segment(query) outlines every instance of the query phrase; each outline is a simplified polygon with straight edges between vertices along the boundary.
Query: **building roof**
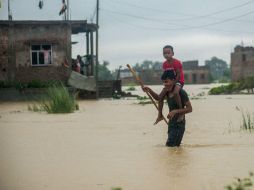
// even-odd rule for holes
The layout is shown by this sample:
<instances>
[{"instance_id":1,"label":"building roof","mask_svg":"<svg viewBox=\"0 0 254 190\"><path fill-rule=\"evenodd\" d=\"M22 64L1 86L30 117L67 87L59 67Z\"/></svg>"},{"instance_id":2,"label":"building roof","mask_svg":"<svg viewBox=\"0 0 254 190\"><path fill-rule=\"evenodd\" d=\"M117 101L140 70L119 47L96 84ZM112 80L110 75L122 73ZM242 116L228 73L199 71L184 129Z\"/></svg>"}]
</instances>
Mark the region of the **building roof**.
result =
<instances>
[{"instance_id":1,"label":"building roof","mask_svg":"<svg viewBox=\"0 0 254 190\"><path fill-rule=\"evenodd\" d=\"M11 20L13 21L5 20L0 20L0 26L7 25L5 26L12 25L70 25L72 30L72 34L75 34L87 32L95 32L98 28L96 24L92 23L87 23L87 21L85 20L46 20Z\"/></svg>"}]
</instances>

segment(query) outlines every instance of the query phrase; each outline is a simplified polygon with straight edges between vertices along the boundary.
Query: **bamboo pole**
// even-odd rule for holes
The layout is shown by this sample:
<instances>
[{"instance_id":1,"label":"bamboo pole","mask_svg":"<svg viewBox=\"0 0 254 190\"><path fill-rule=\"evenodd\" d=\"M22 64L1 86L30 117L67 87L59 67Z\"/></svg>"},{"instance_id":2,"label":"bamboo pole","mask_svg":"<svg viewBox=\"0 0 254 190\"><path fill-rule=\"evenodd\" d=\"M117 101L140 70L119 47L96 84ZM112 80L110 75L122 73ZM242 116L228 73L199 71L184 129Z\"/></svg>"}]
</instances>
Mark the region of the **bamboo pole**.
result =
<instances>
[{"instance_id":1,"label":"bamboo pole","mask_svg":"<svg viewBox=\"0 0 254 190\"><path fill-rule=\"evenodd\" d=\"M143 82L140 78L141 77L137 76L136 72L133 70L129 64L127 64L127 66L131 72L133 76L140 85L142 87L144 87L144 83ZM147 92L146 93L151 100L154 105L158 111L158 106L153 98L150 94L151 93ZM164 120L167 125L168 123L165 117L162 115L163 119Z\"/></svg>"}]
</instances>

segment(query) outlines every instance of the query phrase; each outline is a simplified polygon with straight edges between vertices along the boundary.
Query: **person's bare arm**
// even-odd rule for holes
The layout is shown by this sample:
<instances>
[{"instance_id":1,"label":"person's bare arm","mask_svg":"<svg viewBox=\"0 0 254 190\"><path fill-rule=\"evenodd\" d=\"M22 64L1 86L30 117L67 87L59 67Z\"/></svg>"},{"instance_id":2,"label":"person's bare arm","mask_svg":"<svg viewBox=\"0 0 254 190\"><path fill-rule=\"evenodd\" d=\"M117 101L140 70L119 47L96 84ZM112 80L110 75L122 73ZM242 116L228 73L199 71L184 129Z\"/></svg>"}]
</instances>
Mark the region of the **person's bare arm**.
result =
<instances>
[{"instance_id":1,"label":"person's bare arm","mask_svg":"<svg viewBox=\"0 0 254 190\"><path fill-rule=\"evenodd\" d=\"M168 118L170 119L174 117L175 114L186 114L192 112L192 106L190 101L188 101L185 103L185 107L180 109L177 109L170 111L167 117Z\"/></svg>"},{"instance_id":2,"label":"person's bare arm","mask_svg":"<svg viewBox=\"0 0 254 190\"><path fill-rule=\"evenodd\" d=\"M156 120L154 124L155 125L162 120L163 120L163 115L162 113L164 101L166 94L167 96L168 89L165 88L164 87L159 95L158 106L158 115Z\"/></svg>"},{"instance_id":3,"label":"person's bare arm","mask_svg":"<svg viewBox=\"0 0 254 190\"><path fill-rule=\"evenodd\" d=\"M153 91L153 90L146 86L143 86L142 89L144 92L148 92L155 100L159 101L159 95Z\"/></svg>"},{"instance_id":4,"label":"person's bare arm","mask_svg":"<svg viewBox=\"0 0 254 190\"><path fill-rule=\"evenodd\" d=\"M168 89L164 87L159 95L159 101L163 101L164 100L166 95L168 91Z\"/></svg>"}]
</instances>

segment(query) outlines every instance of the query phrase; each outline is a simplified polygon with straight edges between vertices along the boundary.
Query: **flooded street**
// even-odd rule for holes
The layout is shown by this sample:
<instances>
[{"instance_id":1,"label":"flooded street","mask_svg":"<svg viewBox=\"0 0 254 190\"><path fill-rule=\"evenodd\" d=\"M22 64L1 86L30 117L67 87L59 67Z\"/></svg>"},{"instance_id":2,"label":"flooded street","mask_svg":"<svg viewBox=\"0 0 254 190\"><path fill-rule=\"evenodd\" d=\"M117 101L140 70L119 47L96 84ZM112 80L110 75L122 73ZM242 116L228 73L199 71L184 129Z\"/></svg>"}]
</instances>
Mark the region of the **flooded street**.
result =
<instances>
[{"instance_id":1,"label":"flooded street","mask_svg":"<svg viewBox=\"0 0 254 190\"><path fill-rule=\"evenodd\" d=\"M186 115L186 129L181 148L169 148L164 146L167 136L167 125L162 121L154 127L153 123L158 115L154 105L139 105L134 97L119 100L79 101L80 110L71 114L55 114L37 113L28 111L28 102L0 102L0 190L89 190L109 190L113 187L120 187L124 190L184 190L215 190L224 189L224 185L231 184L238 177L247 177L249 172L254 170L254 134L240 130L242 118L241 112L236 109L236 106L250 113L252 118L254 111L254 95L230 95L208 96L207 92L211 85L187 85L183 88L190 94L193 109L193 113ZM145 96L137 86L138 92L133 92ZM161 87L155 86L153 88L158 92ZM166 105L163 112L166 113Z\"/></svg>"}]
</instances>

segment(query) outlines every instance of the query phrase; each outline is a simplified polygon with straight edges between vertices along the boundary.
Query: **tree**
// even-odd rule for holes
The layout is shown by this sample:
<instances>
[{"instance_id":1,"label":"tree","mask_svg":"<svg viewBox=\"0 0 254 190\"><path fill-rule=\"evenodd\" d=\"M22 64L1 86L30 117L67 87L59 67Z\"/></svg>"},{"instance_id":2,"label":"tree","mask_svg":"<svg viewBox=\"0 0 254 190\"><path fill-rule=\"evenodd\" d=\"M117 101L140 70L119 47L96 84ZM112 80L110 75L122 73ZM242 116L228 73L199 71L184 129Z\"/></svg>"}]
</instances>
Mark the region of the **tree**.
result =
<instances>
[{"instance_id":1,"label":"tree","mask_svg":"<svg viewBox=\"0 0 254 190\"><path fill-rule=\"evenodd\" d=\"M113 78L113 77L110 70L109 71L108 67L110 63L107 61L103 61L103 63L101 64L99 64L98 71L98 76L99 80L112 80Z\"/></svg>"},{"instance_id":2,"label":"tree","mask_svg":"<svg viewBox=\"0 0 254 190\"><path fill-rule=\"evenodd\" d=\"M207 60L205 61L205 65L208 66L208 67L210 71L211 78L214 80L219 80L223 78L224 77L226 77L229 71L229 68L226 62L225 61L214 56L214 57L211 58L211 60Z\"/></svg>"},{"instance_id":3,"label":"tree","mask_svg":"<svg viewBox=\"0 0 254 190\"><path fill-rule=\"evenodd\" d=\"M162 63L160 62L155 62L148 60L144 60L141 64L137 63L133 66L133 69L137 71L146 70L158 70L162 69Z\"/></svg>"}]
</instances>

